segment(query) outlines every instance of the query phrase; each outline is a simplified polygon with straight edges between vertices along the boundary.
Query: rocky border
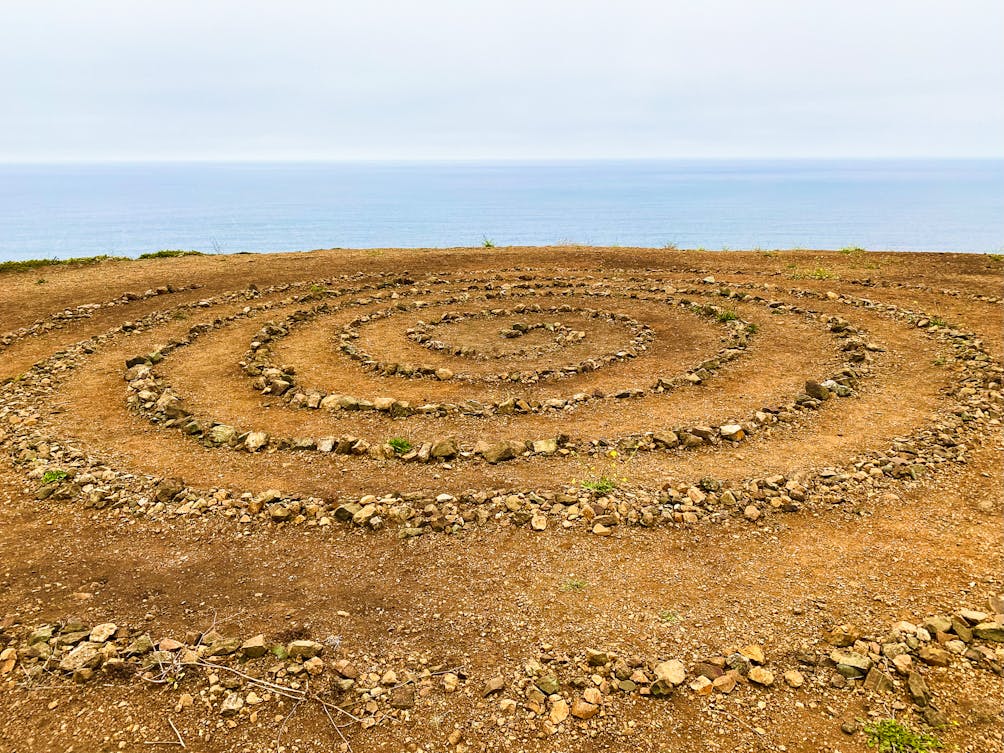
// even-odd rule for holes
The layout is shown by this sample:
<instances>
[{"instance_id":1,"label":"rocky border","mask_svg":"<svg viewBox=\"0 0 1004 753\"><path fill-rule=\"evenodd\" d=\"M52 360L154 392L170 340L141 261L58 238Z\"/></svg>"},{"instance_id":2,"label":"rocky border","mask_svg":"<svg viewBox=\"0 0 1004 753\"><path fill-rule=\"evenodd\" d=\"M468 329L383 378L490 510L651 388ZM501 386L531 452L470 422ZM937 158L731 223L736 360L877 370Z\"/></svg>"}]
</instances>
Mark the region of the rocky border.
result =
<instances>
[{"instance_id":1,"label":"rocky border","mask_svg":"<svg viewBox=\"0 0 1004 753\"><path fill-rule=\"evenodd\" d=\"M563 528L584 528L598 535L611 535L618 525L691 524L702 520L722 524L737 514L754 520L769 512L839 504L858 488L875 492L892 482L910 484L946 463L965 463L970 443L1001 422L1003 367L991 359L974 335L934 324L920 313L850 296L794 289L788 295L823 298L853 306L873 309L892 319L921 328L926 336L951 348L958 379L952 391L953 405L884 452L870 452L851 458L844 467L818 469L789 477L753 478L727 489L713 479L670 485L665 490L616 489L605 495L570 487L565 493L504 490L474 492L457 497L416 493L378 497L369 494L356 501L323 500L271 491L259 495L219 488L201 491L174 480L123 472L49 435L40 422L38 404L56 389L63 374L83 364L88 354L119 334L171 320L174 310L160 311L60 351L35 365L21 380L0 387L0 446L37 486L37 498L76 502L95 509L106 508L142 517L195 516L216 512L248 524L257 519L283 524L329 525L338 519L375 530L399 513L399 536L408 537L432 531L456 532L471 524L529 525L534 530L545 530L552 520ZM285 285L263 291L238 291L221 297L221 301L234 302L303 286ZM717 292L724 297L747 295L724 287Z\"/></svg>"}]
</instances>

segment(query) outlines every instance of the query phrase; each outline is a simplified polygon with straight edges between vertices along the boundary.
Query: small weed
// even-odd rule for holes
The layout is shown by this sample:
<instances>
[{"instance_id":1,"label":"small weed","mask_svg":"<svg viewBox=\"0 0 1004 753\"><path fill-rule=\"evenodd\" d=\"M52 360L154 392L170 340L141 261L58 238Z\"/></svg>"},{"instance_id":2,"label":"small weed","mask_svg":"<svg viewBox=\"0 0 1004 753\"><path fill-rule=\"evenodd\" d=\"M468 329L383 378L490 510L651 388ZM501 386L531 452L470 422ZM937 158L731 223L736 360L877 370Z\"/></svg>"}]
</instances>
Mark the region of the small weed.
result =
<instances>
[{"instance_id":1,"label":"small weed","mask_svg":"<svg viewBox=\"0 0 1004 753\"><path fill-rule=\"evenodd\" d=\"M723 245L720 251L727 252L731 250L729 246L725 245Z\"/></svg>"},{"instance_id":2,"label":"small weed","mask_svg":"<svg viewBox=\"0 0 1004 753\"><path fill-rule=\"evenodd\" d=\"M395 437L388 440L387 444L389 444L397 454L403 454L409 452L412 448L412 444L407 439L399 437Z\"/></svg>"},{"instance_id":3,"label":"small weed","mask_svg":"<svg viewBox=\"0 0 1004 753\"><path fill-rule=\"evenodd\" d=\"M716 315L716 320L720 323L726 323L730 321L736 321L739 317L735 312L731 310L725 309L726 310L719 311Z\"/></svg>"},{"instance_id":4,"label":"small weed","mask_svg":"<svg viewBox=\"0 0 1004 753\"><path fill-rule=\"evenodd\" d=\"M667 243L662 246L662 250L673 251L678 251L679 249L676 243Z\"/></svg>"},{"instance_id":5,"label":"small weed","mask_svg":"<svg viewBox=\"0 0 1004 753\"><path fill-rule=\"evenodd\" d=\"M42 477L42 483L45 484L57 483L66 479L68 475L67 471L59 470L53 470L49 471L46 471Z\"/></svg>"},{"instance_id":6,"label":"small weed","mask_svg":"<svg viewBox=\"0 0 1004 753\"><path fill-rule=\"evenodd\" d=\"M926 753L942 749L943 745L937 737L928 733L918 732L894 719L889 718L867 724L862 728L867 737L866 742L869 747L877 749L878 753Z\"/></svg>"},{"instance_id":7,"label":"small weed","mask_svg":"<svg viewBox=\"0 0 1004 753\"><path fill-rule=\"evenodd\" d=\"M756 334L759 329L758 325L755 323L748 323L745 328L746 332L750 334Z\"/></svg>"},{"instance_id":8,"label":"small weed","mask_svg":"<svg viewBox=\"0 0 1004 753\"><path fill-rule=\"evenodd\" d=\"M674 610L662 610L658 616L661 622L665 624L670 625L677 623L682 619L679 613Z\"/></svg>"},{"instance_id":9,"label":"small weed","mask_svg":"<svg viewBox=\"0 0 1004 753\"><path fill-rule=\"evenodd\" d=\"M1004 261L1004 254L1000 253L991 253L986 255L990 260L996 262L1000 262Z\"/></svg>"},{"instance_id":10,"label":"small weed","mask_svg":"<svg viewBox=\"0 0 1004 753\"><path fill-rule=\"evenodd\" d=\"M768 258L775 258L779 256L779 253L776 251L771 250L767 251L760 251L762 256Z\"/></svg>"},{"instance_id":11,"label":"small weed","mask_svg":"<svg viewBox=\"0 0 1004 753\"><path fill-rule=\"evenodd\" d=\"M204 255L202 252L193 250L159 250L159 251L140 254L138 258L143 259L168 258L172 258L188 256L200 256Z\"/></svg>"},{"instance_id":12,"label":"small weed","mask_svg":"<svg viewBox=\"0 0 1004 753\"><path fill-rule=\"evenodd\" d=\"M699 247L695 250L699 253L707 252L706 251L707 249L703 247Z\"/></svg>"},{"instance_id":13,"label":"small weed","mask_svg":"<svg viewBox=\"0 0 1004 753\"><path fill-rule=\"evenodd\" d=\"M938 316L933 316L929 318L930 324L939 327L947 328L949 326L946 320Z\"/></svg>"},{"instance_id":14,"label":"small weed","mask_svg":"<svg viewBox=\"0 0 1004 753\"><path fill-rule=\"evenodd\" d=\"M482 242L482 247L488 249L495 248L496 244L489 238L485 235Z\"/></svg>"},{"instance_id":15,"label":"small weed","mask_svg":"<svg viewBox=\"0 0 1004 753\"><path fill-rule=\"evenodd\" d=\"M797 272L790 275L791 279L807 279L822 280L839 279L839 277L829 269L822 267L818 267L810 271L804 272ZM790 268L795 265L790 265Z\"/></svg>"},{"instance_id":16,"label":"small weed","mask_svg":"<svg viewBox=\"0 0 1004 753\"><path fill-rule=\"evenodd\" d=\"M604 475L599 477L586 480L581 483L582 488L588 490L601 494L606 494L613 491L617 488L617 483L615 479Z\"/></svg>"},{"instance_id":17,"label":"small weed","mask_svg":"<svg viewBox=\"0 0 1004 753\"><path fill-rule=\"evenodd\" d=\"M576 577L570 577L562 584L561 589L564 591L581 591L588 585L586 581Z\"/></svg>"},{"instance_id":18,"label":"small weed","mask_svg":"<svg viewBox=\"0 0 1004 753\"><path fill-rule=\"evenodd\" d=\"M944 356L938 356L932 360L932 364L939 367L946 365L946 360Z\"/></svg>"},{"instance_id":19,"label":"small weed","mask_svg":"<svg viewBox=\"0 0 1004 753\"><path fill-rule=\"evenodd\" d=\"M845 247L840 249L840 253L846 255L852 255L856 256L866 254L866 250L860 247Z\"/></svg>"},{"instance_id":20,"label":"small weed","mask_svg":"<svg viewBox=\"0 0 1004 753\"><path fill-rule=\"evenodd\" d=\"M46 284L47 280L44 278L39 278L36 280L36 284L39 285Z\"/></svg>"}]
</instances>

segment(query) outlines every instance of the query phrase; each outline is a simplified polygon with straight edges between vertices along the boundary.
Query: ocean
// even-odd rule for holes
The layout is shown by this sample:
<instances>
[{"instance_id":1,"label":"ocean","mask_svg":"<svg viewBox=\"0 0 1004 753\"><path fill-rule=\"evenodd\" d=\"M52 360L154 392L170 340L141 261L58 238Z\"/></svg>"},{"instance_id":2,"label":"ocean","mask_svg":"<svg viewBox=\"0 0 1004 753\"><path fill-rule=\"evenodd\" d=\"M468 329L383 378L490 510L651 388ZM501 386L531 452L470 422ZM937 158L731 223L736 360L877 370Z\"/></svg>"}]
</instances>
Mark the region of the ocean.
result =
<instances>
[{"instance_id":1,"label":"ocean","mask_svg":"<svg viewBox=\"0 0 1004 753\"><path fill-rule=\"evenodd\" d=\"M498 246L568 244L726 249L840 248L854 245L873 250L1000 252L1004 249L1004 160L802 161L677 160L639 161L392 163L200 163L0 165L0 260L101 255L133 255L165 249L266 252L328 248L477 246L489 241Z\"/></svg>"}]
</instances>

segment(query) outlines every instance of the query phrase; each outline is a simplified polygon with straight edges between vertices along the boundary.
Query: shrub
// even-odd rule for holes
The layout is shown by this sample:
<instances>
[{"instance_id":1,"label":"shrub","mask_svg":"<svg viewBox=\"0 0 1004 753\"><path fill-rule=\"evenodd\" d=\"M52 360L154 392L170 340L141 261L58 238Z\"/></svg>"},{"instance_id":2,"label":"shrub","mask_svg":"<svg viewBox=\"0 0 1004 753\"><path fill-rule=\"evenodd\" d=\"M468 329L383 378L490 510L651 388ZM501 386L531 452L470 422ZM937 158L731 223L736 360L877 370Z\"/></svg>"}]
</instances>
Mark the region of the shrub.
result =
<instances>
[{"instance_id":1,"label":"shrub","mask_svg":"<svg viewBox=\"0 0 1004 753\"><path fill-rule=\"evenodd\" d=\"M866 742L869 747L876 748L879 753L926 753L942 749L943 745L937 737L928 733L918 732L894 719L890 718L866 724L863 729L867 737Z\"/></svg>"},{"instance_id":2,"label":"shrub","mask_svg":"<svg viewBox=\"0 0 1004 753\"><path fill-rule=\"evenodd\" d=\"M412 448L412 444L407 439L400 437L396 437L389 439L387 443L393 448L396 453L401 454L409 452Z\"/></svg>"},{"instance_id":3,"label":"shrub","mask_svg":"<svg viewBox=\"0 0 1004 753\"><path fill-rule=\"evenodd\" d=\"M42 477L42 483L45 484L57 483L66 479L68 475L67 471L59 470L49 470L51 471L46 471Z\"/></svg>"},{"instance_id":4,"label":"shrub","mask_svg":"<svg viewBox=\"0 0 1004 753\"><path fill-rule=\"evenodd\" d=\"M199 256L204 255L203 252L192 250L158 250L160 251L140 254L138 258L141 259L168 258L172 258L188 256Z\"/></svg>"}]
</instances>

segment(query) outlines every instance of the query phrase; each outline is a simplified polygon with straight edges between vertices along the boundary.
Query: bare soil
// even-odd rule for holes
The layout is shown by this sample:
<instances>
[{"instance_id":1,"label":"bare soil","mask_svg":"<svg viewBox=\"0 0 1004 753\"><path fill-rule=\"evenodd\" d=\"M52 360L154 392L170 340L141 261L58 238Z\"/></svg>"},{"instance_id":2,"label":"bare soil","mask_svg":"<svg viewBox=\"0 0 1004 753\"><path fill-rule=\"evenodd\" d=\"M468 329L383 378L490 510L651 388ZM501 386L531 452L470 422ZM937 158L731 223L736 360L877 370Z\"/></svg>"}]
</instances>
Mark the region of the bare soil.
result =
<instances>
[{"instance_id":1,"label":"bare soil","mask_svg":"<svg viewBox=\"0 0 1004 753\"><path fill-rule=\"evenodd\" d=\"M36 485L7 453L0 453L0 618L0 651L18 631L76 616L89 625L111 622L161 638L208 630L281 642L290 636L337 637L356 656L371 656L373 663L462 668L468 679L461 692L424 695L410 712L338 732L319 706L275 699L229 719L198 700L200 681L190 677L179 689L102 674L80 684L58 676L28 683L19 668L0 678L0 751L151 751L178 738L192 751L843 751L868 751L861 722L893 715L963 751L991 751L1002 742L1004 679L986 668L924 667L924 676L950 725L931 730L912 706L899 677L892 693L831 685L832 667L798 665L800 651L826 652L824 631L847 622L880 636L896 622L986 607L988 597L1004 592L1004 438L999 421L970 449L965 463L946 464L932 476L851 495L841 504L758 520L648 528L619 526L606 538L575 528L493 525L403 539L391 528L249 525L216 514L148 519L53 499L36 500ZM0 380L15 377L54 352L147 314L248 287L313 281L354 273L449 274L444 294L475 280L546 282L558 275L608 284L611 297L541 295L536 302L625 313L654 329L655 339L645 354L590 372L525 387L378 376L337 352L337 335L345 322L387 301L319 317L292 332L275 349L306 386L365 397L391 396L415 403L550 397L638 386L688 370L723 345L718 323L622 291L649 285L694 287L715 276L696 303L720 303L716 285L772 285L762 296L848 319L880 347L857 393L739 444L625 456L531 456L492 466L478 460L436 464L286 451L258 455L203 446L126 408L123 361L242 307L238 303L191 310L186 318L113 339L63 379L47 398L41 421L70 444L133 474L180 478L192 486L307 494L336 501L392 492L436 494L502 488L556 492L600 475L615 476L624 489L659 489L673 480L713 477L727 483L779 474L789 478L886 448L949 408L957 374L919 331L876 310L796 295L798 290L863 297L936 316L981 337L994 360L1004 359L1004 264L977 255L807 252L688 252L570 247L530 249L325 250L298 254L185 257L0 275L0 335L67 308L166 285L201 287L105 308L0 351ZM820 321L741 301L728 306L758 329L745 353L702 385L626 400L604 399L561 412L475 418L297 410L255 391L238 363L261 325L304 307L297 303L212 331L166 358L158 369L195 412L238 427L291 436L351 433L375 441L451 437L463 442L563 435L583 441L699 423L716 427L794 398L808 379L823 379L843 361L837 341ZM517 674L543 654L580 655L586 648L694 663L751 644L761 645L777 680L767 689L745 683L730 694L699 695L684 685L668 700L610 694L600 716L586 722L571 717L553 730L521 706L512 714L481 689L492 676ZM479 346L494 357L479 361L428 350L405 337L405 328L447 310L473 313L497 304L474 301L383 318L366 327L360 344L379 357L481 373L506 368L505 349L548 342L538 334L510 342L497 335L513 318L470 319L436 333L459 344ZM515 367L551 367L622 347L629 337L621 327L570 315L536 317L588 332L582 342ZM782 671L800 666L812 679L799 689L782 682ZM194 707L176 710L180 691L197 696Z\"/></svg>"}]
</instances>

